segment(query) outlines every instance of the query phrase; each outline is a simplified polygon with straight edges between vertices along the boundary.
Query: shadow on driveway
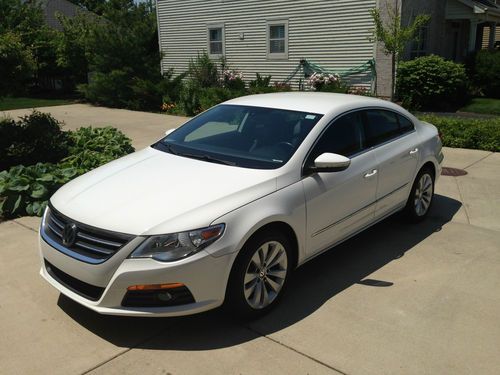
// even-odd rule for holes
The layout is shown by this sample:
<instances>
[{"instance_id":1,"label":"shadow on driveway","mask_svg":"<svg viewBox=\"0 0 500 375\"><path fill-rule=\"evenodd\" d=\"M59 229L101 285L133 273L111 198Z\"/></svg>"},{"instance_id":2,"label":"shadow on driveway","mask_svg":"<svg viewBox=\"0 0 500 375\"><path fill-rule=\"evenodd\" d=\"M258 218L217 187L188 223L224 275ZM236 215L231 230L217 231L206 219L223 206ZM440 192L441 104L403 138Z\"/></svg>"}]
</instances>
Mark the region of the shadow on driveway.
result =
<instances>
[{"instance_id":1,"label":"shadow on driveway","mask_svg":"<svg viewBox=\"0 0 500 375\"><path fill-rule=\"evenodd\" d=\"M356 283L371 287L391 287L394 283L390 280L380 280L366 279L367 276L394 260L402 257L416 245L434 233L440 230L445 223L449 222L462 205L459 201L436 194L429 217L422 223L415 225L401 223L396 215L374 226L342 244L305 264L297 270L290 282L289 288L281 302L271 313L252 323L236 321L219 309L198 315L176 318L137 318L106 316L98 314L81 306L61 294L57 304L79 324L109 342L120 347L134 347L161 350L207 350L232 346L281 330L307 317L336 295Z\"/></svg>"}]
</instances>

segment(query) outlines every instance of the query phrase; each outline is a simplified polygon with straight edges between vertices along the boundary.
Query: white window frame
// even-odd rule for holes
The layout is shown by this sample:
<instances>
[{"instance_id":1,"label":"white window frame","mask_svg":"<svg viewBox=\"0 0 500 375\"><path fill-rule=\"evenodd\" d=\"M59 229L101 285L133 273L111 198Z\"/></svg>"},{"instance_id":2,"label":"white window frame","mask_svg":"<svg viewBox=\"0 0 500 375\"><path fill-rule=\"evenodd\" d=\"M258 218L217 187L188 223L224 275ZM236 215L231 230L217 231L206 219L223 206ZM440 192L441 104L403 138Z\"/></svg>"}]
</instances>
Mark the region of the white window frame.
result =
<instances>
[{"instance_id":1,"label":"white window frame","mask_svg":"<svg viewBox=\"0 0 500 375\"><path fill-rule=\"evenodd\" d=\"M224 23L218 23L216 24L208 24L207 27L207 50L210 57L216 58L220 58L224 56L225 54L225 30ZM222 53L219 54L215 54L211 53L211 50L210 46L211 42L210 37L210 31L215 29L221 29L221 33Z\"/></svg>"},{"instance_id":2,"label":"white window frame","mask_svg":"<svg viewBox=\"0 0 500 375\"><path fill-rule=\"evenodd\" d=\"M267 41L266 44L266 53L267 59L274 59L287 60L288 58L289 33L288 20L286 19L278 19L274 20L268 20L266 23L266 29L267 27L266 36ZM284 26L285 30L285 36L284 41L285 46L284 53L270 53L270 30L271 26Z\"/></svg>"}]
</instances>

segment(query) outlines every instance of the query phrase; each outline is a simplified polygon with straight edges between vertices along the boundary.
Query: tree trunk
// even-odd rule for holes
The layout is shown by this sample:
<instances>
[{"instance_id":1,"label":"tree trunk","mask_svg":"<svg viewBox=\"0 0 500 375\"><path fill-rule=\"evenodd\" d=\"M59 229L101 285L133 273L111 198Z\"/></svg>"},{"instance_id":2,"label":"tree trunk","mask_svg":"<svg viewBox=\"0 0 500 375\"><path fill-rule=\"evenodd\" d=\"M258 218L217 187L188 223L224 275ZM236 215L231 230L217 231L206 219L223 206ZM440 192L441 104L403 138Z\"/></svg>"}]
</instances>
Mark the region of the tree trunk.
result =
<instances>
[{"instance_id":1,"label":"tree trunk","mask_svg":"<svg viewBox=\"0 0 500 375\"><path fill-rule=\"evenodd\" d=\"M392 65L392 67L391 65L392 70L391 93L391 101L394 102L395 98L395 92L396 74L396 55L394 52L392 55L392 62L391 60Z\"/></svg>"}]
</instances>

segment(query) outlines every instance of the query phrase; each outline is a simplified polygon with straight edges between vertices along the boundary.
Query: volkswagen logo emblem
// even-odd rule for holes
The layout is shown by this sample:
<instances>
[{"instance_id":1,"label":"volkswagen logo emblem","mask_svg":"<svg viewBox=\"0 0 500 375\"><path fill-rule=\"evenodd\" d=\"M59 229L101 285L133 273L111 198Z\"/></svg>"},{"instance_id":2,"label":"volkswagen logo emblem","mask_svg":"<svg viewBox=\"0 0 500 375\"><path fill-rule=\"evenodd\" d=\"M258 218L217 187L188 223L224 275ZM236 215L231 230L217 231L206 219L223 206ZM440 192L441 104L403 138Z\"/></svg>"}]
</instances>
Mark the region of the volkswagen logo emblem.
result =
<instances>
[{"instance_id":1,"label":"volkswagen logo emblem","mask_svg":"<svg viewBox=\"0 0 500 375\"><path fill-rule=\"evenodd\" d=\"M76 225L73 223L69 223L67 224L66 224L63 230L62 237L62 242L64 246L69 247L73 245L74 245L76 239L77 229Z\"/></svg>"}]
</instances>

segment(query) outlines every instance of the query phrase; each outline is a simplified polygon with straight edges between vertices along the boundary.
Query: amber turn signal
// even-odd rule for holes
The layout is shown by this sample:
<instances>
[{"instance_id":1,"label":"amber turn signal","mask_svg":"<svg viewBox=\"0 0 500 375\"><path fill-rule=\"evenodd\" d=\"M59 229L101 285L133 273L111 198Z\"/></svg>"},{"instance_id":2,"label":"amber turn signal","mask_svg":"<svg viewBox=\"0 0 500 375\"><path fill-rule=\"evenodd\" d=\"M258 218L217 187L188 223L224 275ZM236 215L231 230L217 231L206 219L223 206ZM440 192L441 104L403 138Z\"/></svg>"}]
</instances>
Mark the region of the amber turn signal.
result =
<instances>
[{"instance_id":1,"label":"amber turn signal","mask_svg":"<svg viewBox=\"0 0 500 375\"><path fill-rule=\"evenodd\" d=\"M137 285L130 286L126 289L129 291L133 291L152 290L159 290L172 289L186 286L182 283L169 283L167 284L157 284Z\"/></svg>"}]
</instances>

